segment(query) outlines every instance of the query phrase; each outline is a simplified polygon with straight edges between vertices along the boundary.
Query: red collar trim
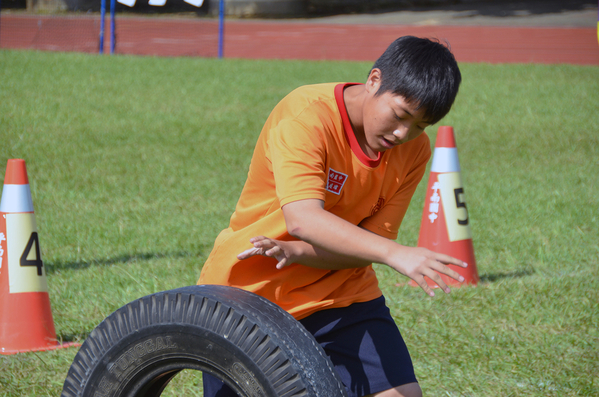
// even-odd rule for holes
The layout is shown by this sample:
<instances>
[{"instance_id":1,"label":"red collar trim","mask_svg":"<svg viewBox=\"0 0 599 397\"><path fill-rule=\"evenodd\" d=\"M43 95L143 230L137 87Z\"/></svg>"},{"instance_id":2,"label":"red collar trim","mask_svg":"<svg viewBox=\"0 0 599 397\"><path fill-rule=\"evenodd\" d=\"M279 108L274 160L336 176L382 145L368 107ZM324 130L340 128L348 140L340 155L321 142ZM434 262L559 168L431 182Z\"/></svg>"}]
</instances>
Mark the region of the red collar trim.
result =
<instances>
[{"instance_id":1,"label":"red collar trim","mask_svg":"<svg viewBox=\"0 0 599 397\"><path fill-rule=\"evenodd\" d=\"M380 164L382 156L382 152L379 152L377 159L371 159L363 152L358 142L348 116L343 97L344 88L354 85L361 84L359 83L341 83L336 86L334 92L336 101L343 123L345 135L352 151L361 162L368 167L375 168Z\"/></svg>"}]
</instances>

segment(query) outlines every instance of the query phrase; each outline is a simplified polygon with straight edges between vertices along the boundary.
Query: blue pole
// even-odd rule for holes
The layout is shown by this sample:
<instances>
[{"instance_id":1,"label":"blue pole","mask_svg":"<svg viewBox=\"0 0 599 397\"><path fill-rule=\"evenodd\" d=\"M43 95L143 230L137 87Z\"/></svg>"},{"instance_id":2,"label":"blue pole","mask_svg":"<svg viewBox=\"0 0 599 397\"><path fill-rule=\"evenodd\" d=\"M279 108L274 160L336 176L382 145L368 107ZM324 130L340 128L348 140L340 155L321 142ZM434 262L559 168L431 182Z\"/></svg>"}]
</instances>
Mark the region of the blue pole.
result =
<instances>
[{"instance_id":1,"label":"blue pole","mask_svg":"<svg viewBox=\"0 0 599 397\"><path fill-rule=\"evenodd\" d=\"M219 28L218 49L218 57L219 59L223 58L223 49L224 27L224 0L220 0L219 3Z\"/></svg>"},{"instance_id":2,"label":"blue pole","mask_svg":"<svg viewBox=\"0 0 599 397\"><path fill-rule=\"evenodd\" d=\"M105 0L101 0L101 19L100 23L99 52L101 54L103 54L104 44L105 21Z\"/></svg>"},{"instance_id":3,"label":"blue pole","mask_svg":"<svg viewBox=\"0 0 599 397\"><path fill-rule=\"evenodd\" d=\"M2 20L1 16L1 12L2 8L1 5L1 1L0 3L0 32L1 30L1 18ZM1 42L1 36L0 38L0 44Z\"/></svg>"},{"instance_id":4,"label":"blue pole","mask_svg":"<svg viewBox=\"0 0 599 397\"><path fill-rule=\"evenodd\" d=\"M115 0L111 0L110 6L111 8L110 13L111 11L111 43L110 54L114 53L116 42L115 44L116 39L115 34L115 12L116 2Z\"/></svg>"}]
</instances>

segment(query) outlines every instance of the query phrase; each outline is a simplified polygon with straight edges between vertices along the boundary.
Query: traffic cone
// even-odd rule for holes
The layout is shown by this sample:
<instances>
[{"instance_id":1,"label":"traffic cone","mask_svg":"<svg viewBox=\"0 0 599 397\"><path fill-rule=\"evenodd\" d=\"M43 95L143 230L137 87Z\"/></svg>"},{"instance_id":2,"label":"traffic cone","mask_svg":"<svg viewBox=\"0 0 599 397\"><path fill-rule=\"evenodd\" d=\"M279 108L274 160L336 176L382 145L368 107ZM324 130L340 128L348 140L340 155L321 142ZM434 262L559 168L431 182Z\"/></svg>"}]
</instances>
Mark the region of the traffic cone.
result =
<instances>
[{"instance_id":1,"label":"traffic cone","mask_svg":"<svg viewBox=\"0 0 599 397\"><path fill-rule=\"evenodd\" d=\"M13 354L21 352L48 350L77 345L73 343L60 344L57 340L52 315L44 267L40 252L40 248L30 189L24 160L12 159L8 161L0 205L0 354Z\"/></svg>"},{"instance_id":2,"label":"traffic cone","mask_svg":"<svg viewBox=\"0 0 599 397\"><path fill-rule=\"evenodd\" d=\"M448 266L464 277L464 284L477 285L479 280L475 259L468 213L464 196L464 190L461 178L459 162L453 127L447 126L441 126L438 130L424 206L418 243L418 247L424 247L432 251L445 254L461 260L468 264L467 268L450 265ZM447 285L458 286L463 285L458 281L441 274L442 279ZM427 283L431 286L438 287L435 282L427 278ZM416 282L411 281L412 285L417 286Z\"/></svg>"}]
</instances>

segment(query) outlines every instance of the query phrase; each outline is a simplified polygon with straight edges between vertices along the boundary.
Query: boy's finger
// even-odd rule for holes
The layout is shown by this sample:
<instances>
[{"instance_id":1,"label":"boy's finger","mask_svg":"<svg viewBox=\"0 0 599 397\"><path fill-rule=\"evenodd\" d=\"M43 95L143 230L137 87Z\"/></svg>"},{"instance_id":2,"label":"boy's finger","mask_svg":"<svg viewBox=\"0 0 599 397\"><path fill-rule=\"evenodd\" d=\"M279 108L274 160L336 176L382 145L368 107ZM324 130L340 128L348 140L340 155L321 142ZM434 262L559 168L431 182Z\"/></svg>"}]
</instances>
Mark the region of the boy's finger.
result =
<instances>
[{"instance_id":1,"label":"boy's finger","mask_svg":"<svg viewBox=\"0 0 599 397\"><path fill-rule=\"evenodd\" d=\"M250 248L237 255L237 258L241 260L246 259L252 256L259 254L260 250L261 249L255 248Z\"/></svg>"},{"instance_id":2,"label":"boy's finger","mask_svg":"<svg viewBox=\"0 0 599 397\"><path fill-rule=\"evenodd\" d=\"M442 266L436 266L434 269L436 272L441 273L456 280L460 282L464 282L464 277L449 267L445 265L440 265Z\"/></svg>"},{"instance_id":3,"label":"boy's finger","mask_svg":"<svg viewBox=\"0 0 599 397\"><path fill-rule=\"evenodd\" d=\"M287 263L287 258L285 258L283 259L277 263L276 268L280 270L281 269L285 267Z\"/></svg>"},{"instance_id":4,"label":"boy's finger","mask_svg":"<svg viewBox=\"0 0 599 397\"><path fill-rule=\"evenodd\" d=\"M436 271L432 271L432 272L426 275L434 282L446 293L450 293L450 289L447 285L442 279L440 275Z\"/></svg>"},{"instance_id":5,"label":"boy's finger","mask_svg":"<svg viewBox=\"0 0 599 397\"><path fill-rule=\"evenodd\" d=\"M254 247L256 248L269 249L274 248L272 247L276 245L271 241L273 240L266 238L263 240L261 240L253 243Z\"/></svg>"},{"instance_id":6,"label":"boy's finger","mask_svg":"<svg viewBox=\"0 0 599 397\"><path fill-rule=\"evenodd\" d=\"M258 242L266 239L266 237L264 236L257 236L255 237L254 237L250 239L250 243L252 243L252 244L256 242Z\"/></svg>"},{"instance_id":7,"label":"boy's finger","mask_svg":"<svg viewBox=\"0 0 599 397\"><path fill-rule=\"evenodd\" d=\"M276 255L280 250L281 249L277 246L274 247L270 249L265 252L265 255L272 257Z\"/></svg>"},{"instance_id":8,"label":"boy's finger","mask_svg":"<svg viewBox=\"0 0 599 397\"><path fill-rule=\"evenodd\" d=\"M420 277L418 280L414 279L415 282L423 289L426 294L432 297L436 296L435 295L433 291L428 284L424 278L425 277Z\"/></svg>"},{"instance_id":9,"label":"boy's finger","mask_svg":"<svg viewBox=\"0 0 599 397\"><path fill-rule=\"evenodd\" d=\"M438 253L436 259L438 261L445 264L450 264L466 268L468 264L458 259L445 254L442 254Z\"/></svg>"}]
</instances>

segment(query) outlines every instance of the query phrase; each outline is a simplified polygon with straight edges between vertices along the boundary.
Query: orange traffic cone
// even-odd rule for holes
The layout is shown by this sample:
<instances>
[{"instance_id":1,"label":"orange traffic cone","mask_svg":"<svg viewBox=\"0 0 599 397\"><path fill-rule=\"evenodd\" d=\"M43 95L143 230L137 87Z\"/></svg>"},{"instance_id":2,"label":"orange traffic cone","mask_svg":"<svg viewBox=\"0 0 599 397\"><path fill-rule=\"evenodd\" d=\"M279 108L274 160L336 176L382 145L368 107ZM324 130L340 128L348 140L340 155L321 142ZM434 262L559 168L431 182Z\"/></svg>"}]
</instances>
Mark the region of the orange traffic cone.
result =
<instances>
[{"instance_id":1,"label":"orange traffic cone","mask_svg":"<svg viewBox=\"0 0 599 397\"><path fill-rule=\"evenodd\" d=\"M73 343L62 344L57 341L52 315L43 262L41 257L32 199L24 160L11 158L8 162L0 204L0 354L12 354L29 351L48 350L77 345Z\"/></svg>"},{"instance_id":2,"label":"orange traffic cone","mask_svg":"<svg viewBox=\"0 0 599 397\"><path fill-rule=\"evenodd\" d=\"M418 245L439 253L444 253L468 263L467 269L451 265L449 266L465 278L464 284L478 285L479 277L477 271L468 214L460 172L460 168L453 128L449 126L440 126L438 131L422 217ZM455 280L444 275L440 275L447 285L458 286L463 285ZM438 287L433 281L427 278L428 285ZM418 285L412 281L411 285Z\"/></svg>"}]
</instances>

